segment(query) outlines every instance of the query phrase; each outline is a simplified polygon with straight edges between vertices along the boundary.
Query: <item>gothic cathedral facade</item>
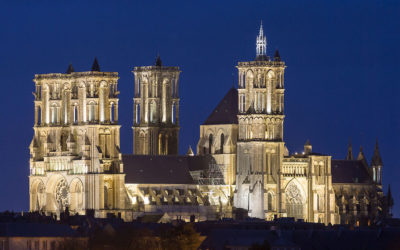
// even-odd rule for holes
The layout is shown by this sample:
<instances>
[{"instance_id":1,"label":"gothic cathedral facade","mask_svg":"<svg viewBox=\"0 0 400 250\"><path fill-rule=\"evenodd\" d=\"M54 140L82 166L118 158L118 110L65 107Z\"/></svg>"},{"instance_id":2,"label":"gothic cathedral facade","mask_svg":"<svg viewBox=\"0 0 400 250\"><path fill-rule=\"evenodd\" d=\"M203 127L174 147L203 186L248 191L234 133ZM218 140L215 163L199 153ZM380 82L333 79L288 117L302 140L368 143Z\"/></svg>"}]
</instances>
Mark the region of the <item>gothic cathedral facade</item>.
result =
<instances>
[{"instance_id":1,"label":"gothic cathedral facade","mask_svg":"<svg viewBox=\"0 0 400 250\"><path fill-rule=\"evenodd\" d=\"M333 160L331 156L315 153L309 140L305 143L303 154L290 154L285 144L284 133L285 108L284 104L285 90L284 72L286 67L277 50L271 59L267 54L267 40L261 25L257 39L255 60L238 63L238 89L231 88L200 128L200 135L195 156L190 147L186 155L178 155L179 137L179 77L181 72L179 68L163 66L159 56L153 66L134 67L133 130L133 154L122 155L120 148L120 126L118 120L118 72L101 72L96 59L90 72L75 72L71 64L66 73L35 74L34 108L35 112L34 135L30 145L30 173L29 180L30 210L58 215L68 208L73 213L83 214L92 209L97 217L104 217L109 213L120 213L125 220L131 220L148 213L164 213L164 218L175 218L179 216L188 220L194 215L200 221L234 216L235 211L245 211L250 217L271 220L277 217L292 217L310 222L333 223L352 223L364 220L366 224L385 214L387 201L382 189L382 163L377 144L370 167L362 151L354 161L351 145L346 160Z\"/></svg>"}]
</instances>

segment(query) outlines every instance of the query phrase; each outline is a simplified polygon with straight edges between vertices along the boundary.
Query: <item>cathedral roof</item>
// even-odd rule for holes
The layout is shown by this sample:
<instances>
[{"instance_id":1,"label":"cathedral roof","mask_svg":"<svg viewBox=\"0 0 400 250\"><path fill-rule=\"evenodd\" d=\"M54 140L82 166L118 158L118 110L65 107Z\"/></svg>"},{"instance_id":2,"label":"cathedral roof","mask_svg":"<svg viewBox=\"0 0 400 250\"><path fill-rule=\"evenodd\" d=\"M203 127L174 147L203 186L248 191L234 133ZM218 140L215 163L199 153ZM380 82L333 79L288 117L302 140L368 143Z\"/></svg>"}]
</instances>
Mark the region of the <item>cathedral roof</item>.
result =
<instances>
[{"instance_id":1,"label":"cathedral roof","mask_svg":"<svg viewBox=\"0 0 400 250\"><path fill-rule=\"evenodd\" d=\"M208 168L212 158L205 156L179 156L173 155L169 156L139 155L123 155L122 159L124 166L124 171L126 175L125 180L126 183L149 184L196 184L191 175L190 176L190 171L203 170Z\"/></svg>"},{"instance_id":2,"label":"cathedral roof","mask_svg":"<svg viewBox=\"0 0 400 250\"><path fill-rule=\"evenodd\" d=\"M205 125L228 124L238 124L237 114L238 102L238 91L234 88L232 87L227 93L217 106L208 117L206 121L202 124Z\"/></svg>"},{"instance_id":3,"label":"cathedral roof","mask_svg":"<svg viewBox=\"0 0 400 250\"><path fill-rule=\"evenodd\" d=\"M332 179L332 183L355 183L368 184L373 182L367 170L363 164L362 160L332 160L331 165Z\"/></svg>"}]
</instances>

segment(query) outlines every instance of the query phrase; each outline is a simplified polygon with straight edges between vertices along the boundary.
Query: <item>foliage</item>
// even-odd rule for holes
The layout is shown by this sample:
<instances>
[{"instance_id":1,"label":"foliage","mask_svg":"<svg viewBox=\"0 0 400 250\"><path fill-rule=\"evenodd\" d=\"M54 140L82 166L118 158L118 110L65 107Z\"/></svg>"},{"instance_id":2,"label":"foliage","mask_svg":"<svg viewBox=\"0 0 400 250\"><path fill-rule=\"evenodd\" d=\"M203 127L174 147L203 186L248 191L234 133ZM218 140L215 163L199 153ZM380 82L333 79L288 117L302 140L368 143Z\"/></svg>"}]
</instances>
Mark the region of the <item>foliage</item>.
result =
<instances>
[{"instance_id":1,"label":"foliage","mask_svg":"<svg viewBox=\"0 0 400 250\"><path fill-rule=\"evenodd\" d=\"M171 227L164 229L161 233L161 241L162 249L169 250L193 250L198 248L202 242L202 238L199 233L196 232L191 223L181 224L175 227Z\"/></svg>"}]
</instances>

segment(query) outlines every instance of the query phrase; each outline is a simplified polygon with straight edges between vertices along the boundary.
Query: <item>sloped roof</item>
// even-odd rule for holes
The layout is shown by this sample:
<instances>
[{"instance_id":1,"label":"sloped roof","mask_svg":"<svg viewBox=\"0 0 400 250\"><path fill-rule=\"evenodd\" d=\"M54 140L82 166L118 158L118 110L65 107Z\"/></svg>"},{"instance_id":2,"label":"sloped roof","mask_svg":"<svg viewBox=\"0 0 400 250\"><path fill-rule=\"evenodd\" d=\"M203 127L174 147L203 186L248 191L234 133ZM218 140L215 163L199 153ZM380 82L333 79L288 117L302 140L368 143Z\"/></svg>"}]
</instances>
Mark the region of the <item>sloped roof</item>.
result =
<instances>
[{"instance_id":1,"label":"sloped roof","mask_svg":"<svg viewBox=\"0 0 400 250\"><path fill-rule=\"evenodd\" d=\"M149 184L196 184L190 174L190 171L202 170L207 169L212 160L209 156L175 156L173 155L169 156L135 155L123 155L122 159L124 166L124 171L126 175L125 180L126 183Z\"/></svg>"},{"instance_id":2,"label":"sloped roof","mask_svg":"<svg viewBox=\"0 0 400 250\"><path fill-rule=\"evenodd\" d=\"M217 106L208 117L204 123L202 124L205 125L228 124L238 124L237 114L238 112L238 91L234 88L232 87L227 93Z\"/></svg>"},{"instance_id":3,"label":"sloped roof","mask_svg":"<svg viewBox=\"0 0 400 250\"><path fill-rule=\"evenodd\" d=\"M372 183L372 180L367 170L363 164L361 160L332 160L331 165L332 179L332 183L360 183L365 184Z\"/></svg>"}]
</instances>

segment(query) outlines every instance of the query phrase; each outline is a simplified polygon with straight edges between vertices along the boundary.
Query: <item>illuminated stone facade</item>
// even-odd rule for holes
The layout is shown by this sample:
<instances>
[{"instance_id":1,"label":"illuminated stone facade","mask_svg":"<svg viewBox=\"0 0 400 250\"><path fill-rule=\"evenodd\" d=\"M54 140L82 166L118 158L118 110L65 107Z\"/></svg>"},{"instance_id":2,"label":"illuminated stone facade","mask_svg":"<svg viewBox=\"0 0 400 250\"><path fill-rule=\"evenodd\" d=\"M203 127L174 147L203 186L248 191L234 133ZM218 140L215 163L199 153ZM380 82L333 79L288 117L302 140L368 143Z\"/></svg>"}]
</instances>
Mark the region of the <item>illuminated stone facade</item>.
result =
<instances>
[{"instance_id":1,"label":"illuminated stone facade","mask_svg":"<svg viewBox=\"0 0 400 250\"><path fill-rule=\"evenodd\" d=\"M56 73L35 75L35 112L34 135L30 147L30 210L58 214L68 206L71 212L83 214L87 209L94 209L97 217L105 217L107 213L120 213L126 221L147 214L164 214L163 218L190 220L194 216L196 220L208 220L234 216L235 210L247 212L250 217L271 220L276 217L292 217L310 222L333 223L356 223L367 224L387 214L386 199L382 190L382 163L377 144L370 167L361 151L357 159L353 159L351 145L346 160L332 160L331 156L315 153L309 140L305 144L303 153L289 155L283 135L285 86L284 81L285 65L277 50L272 60L266 54L267 41L261 26L256 45L256 57L254 61L238 63L238 90L232 87L206 120L200 127L200 136L197 146L197 156L190 147L187 155L178 156L179 134L179 68L163 66L159 56L154 66L134 67L133 72L135 79L133 105L133 155L122 155L120 151L120 139L118 119L118 74L114 72L101 72L96 59L90 72L74 72L71 65L65 74Z\"/></svg>"},{"instance_id":2,"label":"illuminated stone facade","mask_svg":"<svg viewBox=\"0 0 400 250\"><path fill-rule=\"evenodd\" d=\"M139 155L174 155L178 154L179 121L179 77L180 71L178 67L164 67L159 56L154 66L135 67L133 71L135 78L134 116L133 130L134 138L134 154Z\"/></svg>"},{"instance_id":3,"label":"illuminated stone facade","mask_svg":"<svg viewBox=\"0 0 400 250\"><path fill-rule=\"evenodd\" d=\"M104 216L109 211L118 211L125 208L125 192L123 167L119 145L120 141L118 118L118 73L110 72L101 72L96 59L91 71L85 72L74 72L71 65L66 74L36 74L34 80L36 87L34 94L35 113L34 136L30 145L30 171L29 184L30 198L30 210L58 214L68 206L72 213L84 214L86 209L94 209L97 216Z\"/></svg>"}]
</instances>

